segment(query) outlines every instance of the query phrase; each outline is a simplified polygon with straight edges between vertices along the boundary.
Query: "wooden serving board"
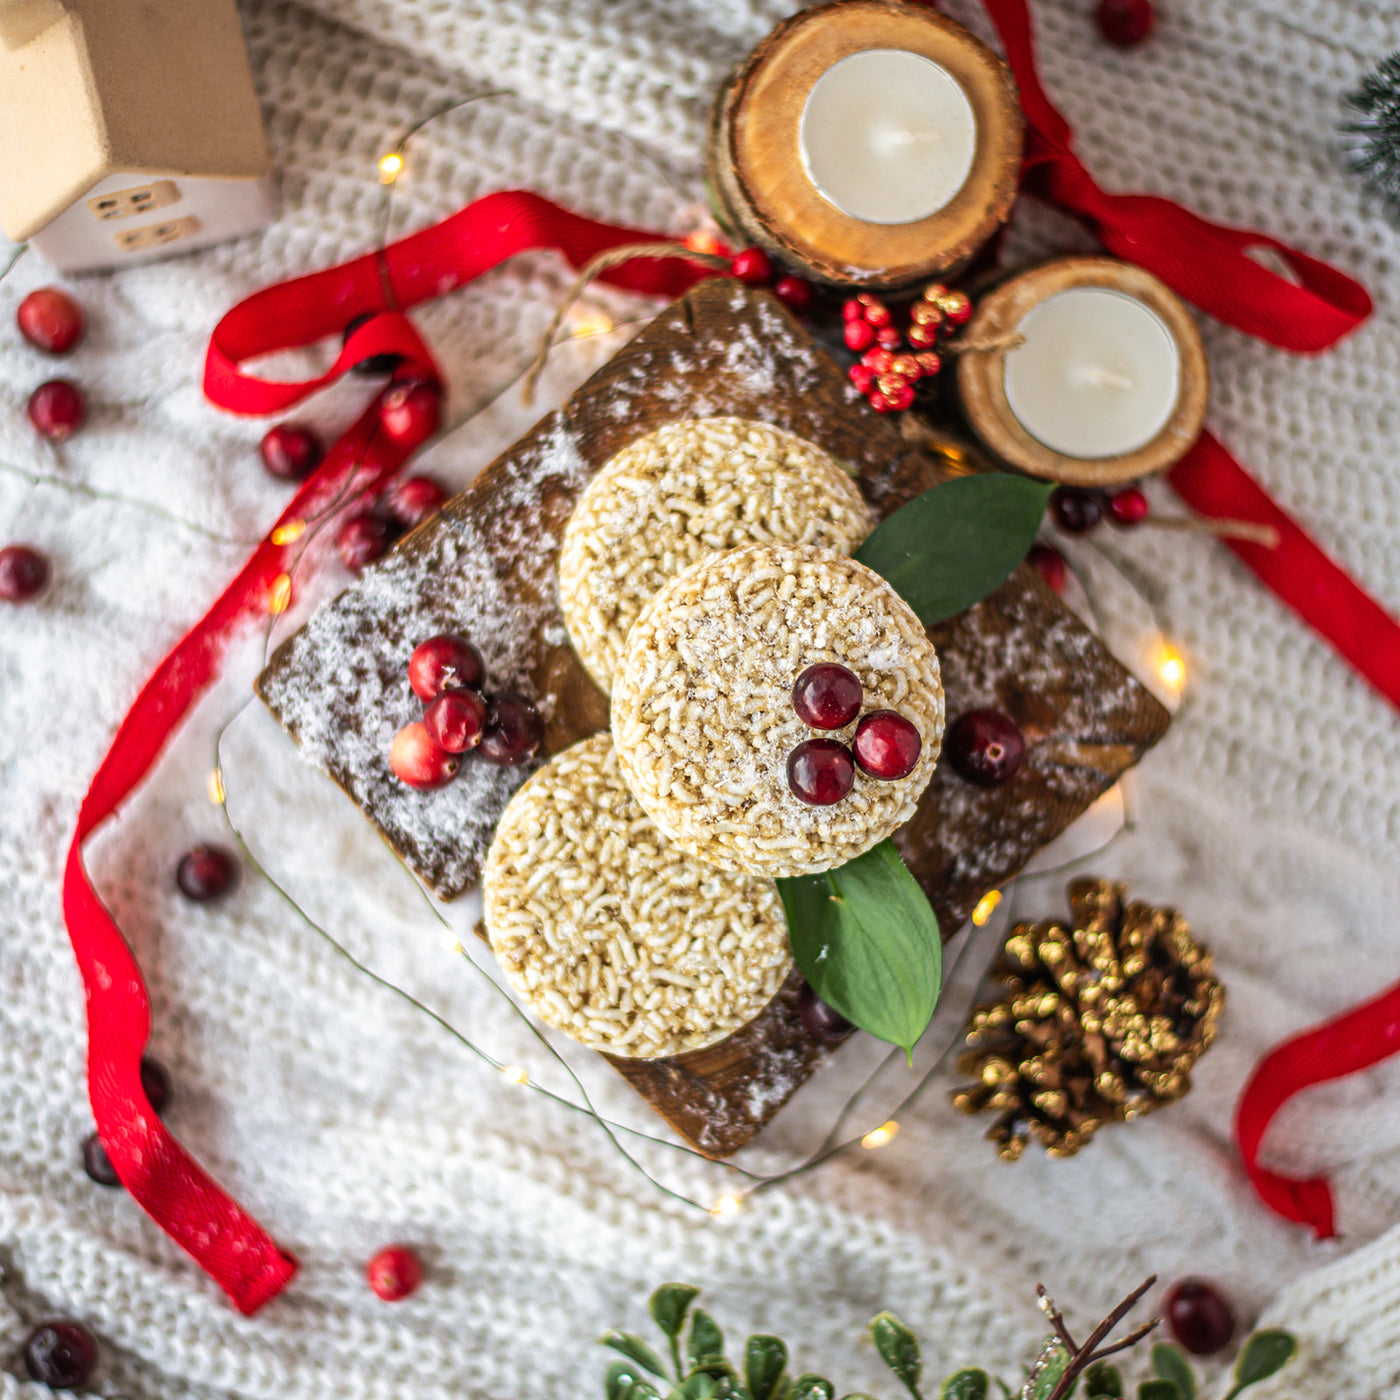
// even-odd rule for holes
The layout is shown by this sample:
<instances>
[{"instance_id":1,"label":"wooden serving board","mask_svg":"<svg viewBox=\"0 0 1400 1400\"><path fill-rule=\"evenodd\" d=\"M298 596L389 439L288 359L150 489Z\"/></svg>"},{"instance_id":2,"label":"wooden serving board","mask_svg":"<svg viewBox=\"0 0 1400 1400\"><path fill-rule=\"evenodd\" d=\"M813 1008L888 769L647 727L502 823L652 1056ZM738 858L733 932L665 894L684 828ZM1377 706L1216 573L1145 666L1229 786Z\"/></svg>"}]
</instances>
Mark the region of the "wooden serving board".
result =
<instances>
[{"instance_id":1,"label":"wooden serving board","mask_svg":"<svg viewBox=\"0 0 1400 1400\"><path fill-rule=\"evenodd\" d=\"M474 887L497 817L527 772L467 763L455 783L435 793L414 793L392 779L385 758L393 732L422 712L404 677L406 661L416 643L440 631L466 632L482 648L493 688L519 688L535 698L546 720L545 751L552 754L607 725L607 703L573 655L557 608L555 567L561 531L587 478L625 444L663 423L689 417L738 416L771 422L816 443L849 467L882 515L950 473L949 462L902 438L895 426L869 409L836 365L769 294L717 279L705 282L662 314L569 399L485 470L475 482L277 650L256 691L305 752L350 795L409 866L444 900ZM993 704L1017 720L1028 743L1019 774L998 789L974 788L940 763L915 817L895 839L950 937L987 890L1003 885L1166 732L1168 713L1024 565L991 598L930 633L939 653L950 721L966 709ZM751 1139L830 1052L808 1035L795 1009L801 980L795 973L757 1020L716 1046L661 1061L606 1057L685 1140L709 1157L725 1158Z\"/></svg>"}]
</instances>

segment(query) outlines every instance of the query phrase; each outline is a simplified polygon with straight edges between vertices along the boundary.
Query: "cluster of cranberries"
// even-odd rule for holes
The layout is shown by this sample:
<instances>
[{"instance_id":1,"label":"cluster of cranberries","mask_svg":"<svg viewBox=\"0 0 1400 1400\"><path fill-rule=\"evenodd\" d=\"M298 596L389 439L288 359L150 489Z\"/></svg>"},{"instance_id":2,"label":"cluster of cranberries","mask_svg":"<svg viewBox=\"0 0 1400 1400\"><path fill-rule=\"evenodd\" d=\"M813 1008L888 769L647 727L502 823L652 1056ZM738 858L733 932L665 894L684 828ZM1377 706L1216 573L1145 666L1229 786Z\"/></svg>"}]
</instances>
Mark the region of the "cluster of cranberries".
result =
<instances>
[{"instance_id":1,"label":"cluster of cranberries","mask_svg":"<svg viewBox=\"0 0 1400 1400\"><path fill-rule=\"evenodd\" d=\"M446 634L431 638L415 648L408 665L408 680L414 694L426 704L423 719L401 728L390 745L389 764L395 776L411 787L427 790L442 787L457 775L464 755L473 752L489 763L505 766L522 763L536 752L543 738L543 726L535 707L524 697L511 692L484 693L485 667L479 651L465 638Z\"/></svg>"},{"instance_id":2,"label":"cluster of cranberries","mask_svg":"<svg viewBox=\"0 0 1400 1400\"><path fill-rule=\"evenodd\" d=\"M771 286L774 295L795 313L800 315L808 311L814 295L812 285L805 279L790 273L779 274L768 254L760 247L747 247L734 256L731 265L732 275L738 280L752 286Z\"/></svg>"},{"instance_id":3,"label":"cluster of cranberries","mask_svg":"<svg viewBox=\"0 0 1400 1400\"><path fill-rule=\"evenodd\" d=\"M1067 533L1082 534L1092 530L1105 518L1126 529L1139 524L1148 516L1150 507L1146 496L1140 488L1131 486L1112 492L1060 485L1051 495L1050 510L1057 525Z\"/></svg>"},{"instance_id":4,"label":"cluster of cranberries","mask_svg":"<svg viewBox=\"0 0 1400 1400\"><path fill-rule=\"evenodd\" d=\"M799 800L810 805L832 805L848 795L854 783L856 765L872 779L895 780L906 777L916 766L921 750L921 737L913 723L893 710L876 710L862 717L849 746L837 738L816 738L799 743L787 757L788 787ZM794 711L803 723L814 729L832 731L844 729L856 719L863 703L863 690L857 675L838 663L819 663L804 669L791 691Z\"/></svg>"},{"instance_id":5,"label":"cluster of cranberries","mask_svg":"<svg viewBox=\"0 0 1400 1400\"><path fill-rule=\"evenodd\" d=\"M851 381L877 412L903 411L913 404L916 383L941 372L942 360L936 348L971 318L972 306L965 294L936 283L928 285L910 310L908 325L900 331L888 306L873 294L863 293L843 303L844 337L847 347L862 356L849 372Z\"/></svg>"},{"instance_id":6,"label":"cluster of cranberries","mask_svg":"<svg viewBox=\"0 0 1400 1400\"><path fill-rule=\"evenodd\" d=\"M17 308L16 321L22 336L37 349L53 355L66 355L78 344L85 330L85 319L80 308L67 294L56 288L40 288L27 295ZM86 416L86 404L81 390L68 379L52 379L35 389L28 402L27 412L32 426L44 437L53 441L64 441L81 426Z\"/></svg>"}]
</instances>

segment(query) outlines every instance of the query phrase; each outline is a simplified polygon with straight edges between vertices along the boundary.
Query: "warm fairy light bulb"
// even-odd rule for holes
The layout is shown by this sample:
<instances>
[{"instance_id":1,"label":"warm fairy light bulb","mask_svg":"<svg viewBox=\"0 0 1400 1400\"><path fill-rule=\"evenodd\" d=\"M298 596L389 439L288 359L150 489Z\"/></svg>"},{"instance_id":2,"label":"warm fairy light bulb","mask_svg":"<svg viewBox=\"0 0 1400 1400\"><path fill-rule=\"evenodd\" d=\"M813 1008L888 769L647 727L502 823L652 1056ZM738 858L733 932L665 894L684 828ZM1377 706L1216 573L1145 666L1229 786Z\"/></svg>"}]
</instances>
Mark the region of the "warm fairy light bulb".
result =
<instances>
[{"instance_id":1,"label":"warm fairy light bulb","mask_svg":"<svg viewBox=\"0 0 1400 1400\"><path fill-rule=\"evenodd\" d=\"M502 1066L501 1073L503 1078L508 1082L520 1085L527 1085L529 1081L528 1073L524 1068L514 1065Z\"/></svg>"},{"instance_id":2,"label":"warm fairy light bulb","mask_svg":"<svg viewBox=\"0 0 1400 1400\"><path fill-rule=\"evenodd\" d=\"M1184 686L1186 678L1186 667L1184 659L1180 653L1169 644L1164 643L1159 651L1157 669L1161 680L1170 688L1179 692Z\"/></svg>"},{"instance_id":3,"label":"warm fairy light bulb","mask_svg":"<svg viewBox=\"0 0 1400 1400\"><path fill-rule=\"evenodd\" d=\"M275 528L271 535L271 541L274 545L283 546L295 542L305 533L307 527L305 521L301 519L292 519Z\"/></svg>"},{"instance_id":4,"label":"warm fairy light bulb","mask_svg":"<svg viewBox=\"0 0 1400 1400\"><path fill-rule=\"evenodd\" d=\"M861 1140L862 1146L868 1149L874 1149L882 1147L892 1141L899 1131L899 1124L891 1119L879 1127L867 1133Z\"/></svg>"},{"instance_id":5,"label":"warm fairy light bulb","mask_svg":"<svg viewBox=\"0 0 1400 1400\"><path fill-rule=\"evenodd\" d=\"M599 311L581 312L572 319L574 337L579 338L606 333L612 329L614 324L611 318Z\"/></svg>"},{"instance_id":6,"label":"warm fairy light bulb","mask_svg":"<svg viewBox=\"0 0 1400 1400\"><path fill-rule=\"evenodd\" d=\"M208 797L212 804L223 805L227 797L221 770L216 767L210 772L208 780Z\"/></svg>"},{"instance_id":7,"label":"warm fairy light bulb","mask_svg":"<svg viewBox=\"0 0 1400 1400\"><path fill-rule=\"evenodd\" d=\"M722 246L718 239L713 234L706 230L699 230L688 235L684 240L684 245L692 251L717 256L722 254Z\"/></svg>"},{"instance_id":8,"label":"warm fairy light bulb","mask_svg":"<svg viewBox=\"0 0 1400 1400\"><path fill-rule=\"evenodd\" d=\"M379 162L379 172L381 183L392 184L402 170L404 163L402 155L396 151L391 151L382 157Z\"/></svg>"},{"instance_id":9,"label":"warm fairy light bulb","mask_svg":"<svg viewBox=\"0 0 1400 1400\"><path fill-rule=\"evenodd\" d=\"M717 1217L732 1216L740 1210L740 1201L734 1195L726 1195L719 1198L710 1209L710 1215Z\"/></svg>"},{"instance_id":10,"label":"warm fairy light bulb","mask_svg":"<svg viewBox=\"0 0 1400 1400\"><path fill-rule=\"evenodd\" d=\"M993 889L984 894L975 907L971 916L972 923L978 927L985 926L1002 900L1002 895L999 890Z\"/></svg>"},{"instance_id":11,"label":"warm fairy light bulb","mask_svg":"<svg viewBox=\"0 0 1400 1400\"><path fill-rule=\"evenodd\" d=\"M279 616L287 611L291 604L292 588L292 582L289 574L283 573L273 580L269 591L268 608L270 615Z\"/></svg>"}]
</instances>

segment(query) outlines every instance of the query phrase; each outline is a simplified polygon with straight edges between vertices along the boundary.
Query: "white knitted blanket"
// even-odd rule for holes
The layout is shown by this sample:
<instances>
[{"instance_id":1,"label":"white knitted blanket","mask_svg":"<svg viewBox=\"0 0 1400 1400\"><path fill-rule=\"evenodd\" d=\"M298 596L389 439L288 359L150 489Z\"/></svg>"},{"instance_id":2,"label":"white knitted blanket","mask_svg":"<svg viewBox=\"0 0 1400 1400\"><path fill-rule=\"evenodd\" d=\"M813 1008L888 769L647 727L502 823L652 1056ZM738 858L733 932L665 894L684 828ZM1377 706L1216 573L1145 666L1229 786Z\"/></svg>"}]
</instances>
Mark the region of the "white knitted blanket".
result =
<instances>
[{"instance_id":1,"label":"white knitted blanket","mask_svg":"<svg viewBox=\"0 0 1400 1400\"><path fill-rule=\"evenodd\" d=\"M592 1122L506 1083L428 1021L348 967L258 878L219 906L193 907L173 893L172 866L188 843L225 835L204 791L216 729L246 703L258 656L247 648L90 859L102 892L131 938L154 995L154 1051L175 1073L175 1132L304 1264L288 1293L246 1320L120 1193L93 1186L78 1162L87 1131L82 994L59 913L60 870L79 801L119 719L155 663L213 599L287 496L256 464L261 423L218 415L200 397L201 352L217 316L253 288L365 251L381 228L375 159L414 118L471 92L507 91L438 120L414 141L394 201L394 230L425 225L491 189L530 187L587 213L682 231L698 217L704 112L725 71L789 8L790 0L245 0L244 16L282 179L284 215L263 237L78 285L92 331L66 369L89 390L93 421L62 450L37 443L22 416L25 396L52 368L11 333L0 335L0 542L24 538L54 555L58 583L45 604L0 614L0 1397L40 1395L15 1361L26 1324L52 1311L87 1318L104 1345L97 1391L127 1397L557 1397L599 1395L605 1325L643 1326L645 1293L665 1279L694 1280L729 1333L770 1329L847 1388L893 1391L858 1332L879 1307L893 1307L925 1337L931 1370L979 1361L1012 1376L1040 1333L1031 1289L1042 1278L1080 1320L1097 1316L1149 1272L1215 1276L1247 1314L1296 1329L1305 1355L1275 1394L1332 1400L1400 1395L1400 1062L1305 1095L1281 1116L1268 1155L1283 1170L1327 1172L1336 1183L1342 1239L1322 1245L1267 1215L1246 1187L1230 1149L1230 1113L1247 1071L1272 1043L1400 977L1400 719L1214 543L1162 532L1107 539L1143 581L1190 667L1186 706L1132 789L1134 830L1089 867L1183 910L1215 950L1230 996L1222 1033L1182 1105L1101 1136L1076 1159L1002 1166L936 1081L888 1148L856 1152L719 1220L670 1201L624 1163ZM1340 94L1400 39L1400 16L1389 0L1159 0L1160 34L1140 52L1110 52L1093 33L1089 0L1040 0L1037 19L1045 77L1105 185L1160 190L1214 218L1262 227L1351 271L1376 293L1377 316L1333 354L1296 360L1207 323L1215 387L1211 425L1281 500L1391 609L1400 609L1399 235L1366 209L1336 160ZM267 864L336 936L505 1058L558 1082L531 1042L442 944L440 926L360 817L255 705L235 722L224 754L231 812ZM553 257L533 254L421 313L461 418L523 368L568 279ZM426 467L458 486L532 421L514 389L431 452ZM379 1303L360 1273L373 1249L400 1239L422 1248L430 1282L407 1303ZM751 1160L779 1166L832 1108L820 1083L802 1092ZM553 403L621 343L621 330L570 345L553 359L545 396ZM1009 250L1015 256L1085 246L1083 234L1040 209L1024 208ZM730 1188L721 1172L655 1148L645 1161L672 1185L706 1202ZM1061 875L1021 882L1014 912L1044 918L1062 908ZM32 255L0 287L0 326L48 273ZM353 416L362 387L320 399L304 415L330 435ZM628 1092L595 1066L588 1079L606 1111L646 1124ZM588 307L631 322L655 307L592 292ZM344 583L331 564L318 597Z\"/></svg>"}]
</instances>

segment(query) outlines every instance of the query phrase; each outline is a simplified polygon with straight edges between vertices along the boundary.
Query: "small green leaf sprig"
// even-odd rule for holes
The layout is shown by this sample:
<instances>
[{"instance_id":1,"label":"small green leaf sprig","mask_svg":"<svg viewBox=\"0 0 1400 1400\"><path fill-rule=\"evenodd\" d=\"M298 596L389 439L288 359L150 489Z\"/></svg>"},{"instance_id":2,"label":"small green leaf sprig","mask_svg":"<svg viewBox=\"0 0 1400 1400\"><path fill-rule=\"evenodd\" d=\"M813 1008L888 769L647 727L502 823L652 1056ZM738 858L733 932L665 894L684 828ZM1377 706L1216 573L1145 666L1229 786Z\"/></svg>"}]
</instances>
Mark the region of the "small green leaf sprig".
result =
<instances>
[{"instance_id":1,"label":"small green leaf sprig","mask_svg":"<svg viewBox=\"0 0 1400 1400\"><path fill-rule=\"evenodd\" d=\"M788 1376L788 1347L777 1336L753 1335L745 1341L742 1368L726 1358L723 1332L708 1312L691 1306L701 1291L692 1285L672 1283L658 1288L649 1301L652 1318L666 1339L669 1363L642 1337L613 1330L600 1339L624 1357L609 1364L604 1375L604 1400L836 1400L836 1387L826 1377L809 1372ZM1134 1347L1159 1325L1155 1318L1116 1341L1108 1338L1155 1281L1155 1275L1135 1290L1094 1328L1083 1345L1076 1343L1057 1307L1041 1285L1037 1290L1040 1306L1053 1328L1017 1390L996 1378L1003 1400L1068 1400L1083 1381L1084 1400L1129 1400L1122 1374L1105 1358ZM935 1392L923 1392L923 1360L919 1339L894 1313L884 1310L873 1319L868 1329L879 1356L915 1400L988 1400L993 1380L985 1370L969 1366L945 1376ZM1297 1339L1282 1329L1265 1329L1248 1336L1235 1361L1232 1386L1223 1400L1235 1400L1245 1389L1277 1373L1297 1354ZM1198 1400L1197 1380L1182 1350L1160 1342L1149 1352L1153 1376L1139 1383L1135 1400ZM868 1395L852 1392L841 1400L874 1400Z\"/></svg>"}]
</instances>

